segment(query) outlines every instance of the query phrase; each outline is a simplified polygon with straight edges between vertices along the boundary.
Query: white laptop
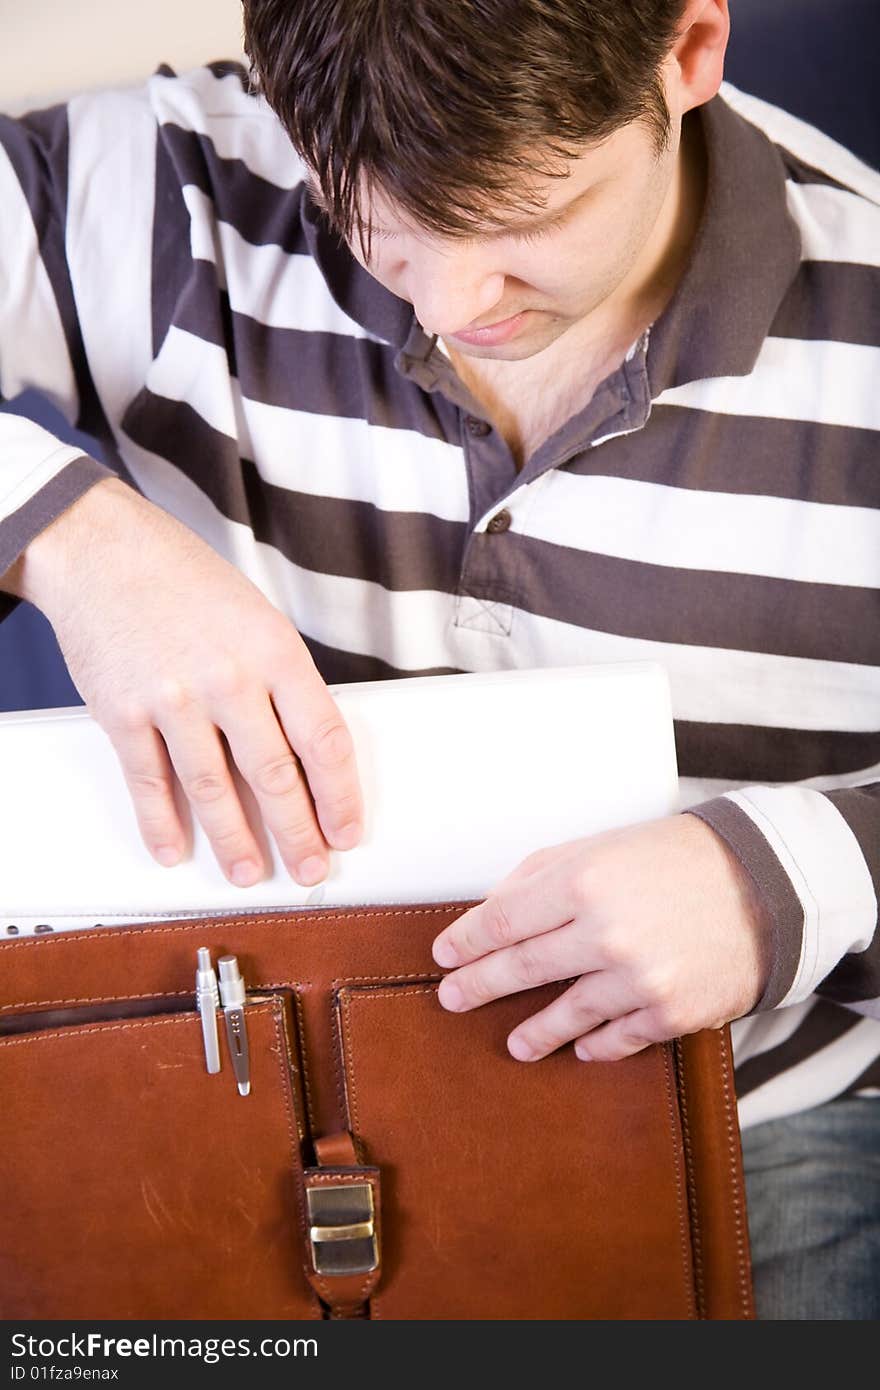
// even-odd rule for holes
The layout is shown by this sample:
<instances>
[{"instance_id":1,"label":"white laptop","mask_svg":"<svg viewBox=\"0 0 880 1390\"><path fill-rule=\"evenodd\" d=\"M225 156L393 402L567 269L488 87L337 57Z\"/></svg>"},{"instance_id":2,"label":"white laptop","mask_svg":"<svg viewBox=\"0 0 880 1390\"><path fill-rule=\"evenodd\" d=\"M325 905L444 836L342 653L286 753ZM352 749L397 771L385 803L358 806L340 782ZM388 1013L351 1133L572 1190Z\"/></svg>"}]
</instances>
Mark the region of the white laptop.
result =
<instances>
[{"instance_id":1,"label":"white laptop","mask_svg":"<svg viewBox=\"0 0 880 1390\"><path fill-rule=\"evenodd\" d=\"M254 797L236 772L236 781L271 868L261 883L243 890L227 882L197 821L189 815L192 853L171 870L157 865L142 843L127 785L109 738L83 707L0 714L0 938L37 932L234 912L326 906L478 900L533 850L679 810L678 779L669 687L665 668L651 661L399 679L329 687L353 735L366 812L364 839L354 851L331 852L329 875L317 888L302 887L289 876L262 826Z\"/></svg>"}]
</instances>

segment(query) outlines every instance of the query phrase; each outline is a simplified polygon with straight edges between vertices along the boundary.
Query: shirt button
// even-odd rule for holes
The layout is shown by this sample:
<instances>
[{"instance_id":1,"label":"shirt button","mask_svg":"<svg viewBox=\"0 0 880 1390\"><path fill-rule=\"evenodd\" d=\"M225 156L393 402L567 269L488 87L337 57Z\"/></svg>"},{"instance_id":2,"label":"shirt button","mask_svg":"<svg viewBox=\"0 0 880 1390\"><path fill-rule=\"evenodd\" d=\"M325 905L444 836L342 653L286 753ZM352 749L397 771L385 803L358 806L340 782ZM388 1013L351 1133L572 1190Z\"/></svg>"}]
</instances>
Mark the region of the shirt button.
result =
<instances>
[{"instance_id":1,"label":"shirt button","mask_svg":"<svg viewBox=\"0 0 880 1390\"><path fill-rule=\"evenodd\" d=\"M468 431L473 437L482 437L486 435L490 432L490 425L485 421L469 415L465 419L465 424Z\"/></svg>"},{"instance_id":2,"label":"shirt button","mask_svg":"<svg viewBox=\"0 0 880 1390\"><path fill-rule=\"evenodd\" d=\"M510 527L512 520L511 512L507 509L504 509L491 518L487 525L487 532L494 534L500 533L505 531Z\"/></svg>"}]
</instances>

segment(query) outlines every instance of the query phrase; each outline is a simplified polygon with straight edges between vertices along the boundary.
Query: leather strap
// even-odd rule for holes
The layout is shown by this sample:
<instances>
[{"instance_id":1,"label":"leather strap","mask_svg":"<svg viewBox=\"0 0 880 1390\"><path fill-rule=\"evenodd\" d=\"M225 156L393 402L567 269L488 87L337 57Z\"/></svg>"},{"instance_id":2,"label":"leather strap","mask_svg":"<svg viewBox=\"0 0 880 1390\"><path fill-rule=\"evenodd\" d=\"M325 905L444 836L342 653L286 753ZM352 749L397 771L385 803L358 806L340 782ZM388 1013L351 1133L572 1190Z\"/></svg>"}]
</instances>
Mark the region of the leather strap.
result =
<instances>
[{"instance_id":1,"label":"leather strap","mask_svg":"<svg viewBox=\"0 0 880 1390\"><path fill-rule=\"evenodd\" d=\"M313 1289L329 1308L331 1318L364 1318L369 1315L368 1300L381 1276L381 1217L379 1169L361 1164L353 1137L347 1130L317 1139L314 1146L318 1167L304 1169L303 1176L308 1215L309 1249L306 1274Z\"/></svg>"}]
</instances>

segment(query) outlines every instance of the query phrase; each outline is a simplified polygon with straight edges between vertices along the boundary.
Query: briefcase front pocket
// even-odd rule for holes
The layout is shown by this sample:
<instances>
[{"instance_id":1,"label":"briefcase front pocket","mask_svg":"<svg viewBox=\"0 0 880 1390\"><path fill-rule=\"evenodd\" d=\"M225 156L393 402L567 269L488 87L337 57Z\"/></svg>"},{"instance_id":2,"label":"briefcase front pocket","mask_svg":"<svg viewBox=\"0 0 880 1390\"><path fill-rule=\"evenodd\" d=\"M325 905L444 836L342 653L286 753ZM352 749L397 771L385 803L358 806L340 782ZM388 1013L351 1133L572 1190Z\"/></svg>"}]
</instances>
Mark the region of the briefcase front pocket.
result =
<instances>
[{"instance_id":1,"label":"briefcase front pocket","mask_svg":"<svg viewBox=\"0 0 880 1390\"><path fill-rule=\"evenodd\" d=\"M482 1318L549 1319L696 1317L690 1220L672 1047L658 1045L619 1063L580 1063L569 1046L533 1065L518 1063L507 1053L505 1037L525 1017L523 996L496 1001L463 1018L444 1012L437 999L437 984L427 983L376 987L344 986L336 994L339 1045L350 1128L368 1161L381 1169L384 1222L383 1277L371 1300L372 1318ZM529 992L528 1012L534 1012L559 992L552 987Z\"/></svg>"},{"instance_id":2,"label":"briefcase front pocket","mask_svg":"<svg viewBox=\"0 0 880 1390\"><path fill-rule=\"evenodd\" d=\"M251 1072L251 1094L240 1096L221 1034L222 1071L206 1072L199 1015L178 1000L114 1003L110 1019L99 1002L45 1015L16 1015L13 1030L0 1038L0 1085L4 1114L4 1199L0 1207L0 1318L321 1318L321 1307L305 1276L297 1049L288 997L280 992L252 998L245 1007Z\"/></svg>"}]
</instances>

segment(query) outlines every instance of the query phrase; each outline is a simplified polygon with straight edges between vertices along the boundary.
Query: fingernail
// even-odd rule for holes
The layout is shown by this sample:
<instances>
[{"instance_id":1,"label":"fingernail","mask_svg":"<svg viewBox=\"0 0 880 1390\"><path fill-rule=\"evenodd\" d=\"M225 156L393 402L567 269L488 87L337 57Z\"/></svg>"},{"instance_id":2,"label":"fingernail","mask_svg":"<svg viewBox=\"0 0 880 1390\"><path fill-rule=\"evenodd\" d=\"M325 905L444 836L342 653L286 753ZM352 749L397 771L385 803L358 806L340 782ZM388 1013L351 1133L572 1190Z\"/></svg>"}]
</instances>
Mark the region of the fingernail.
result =
<instances>
[{"instance_id":1,"label":"fingernail","mask_svg":"<svg viewBox=\"0 0 880 1390\"><path fill-rule=\"evenodd\" d=\"M432 948L433 957L437 964L443 967L454 967L458 962L458 955L456 949L448 939L436 941Z\"/></svg>"},{"instance_id":2,"label":"fingernail","mask_svg":"<svg viewBox=\"0 0 880 1390\"><path fill-rule=\"evenodd\" d=\"M297 869L296 876L301 883L306 886L311 886L322 880L325 876L327 867L325 861L319 857L314 856L305 860Z\"/></svg>"},{"instance_id":3,"label":"fingernail","mask_svg":"<svg viewBox=\"0 0 880 1390\"><path fill-rule=\"evenodd\" d=\"M453 1011L460 1011L464 1006L464 996L458 986L445 980L441 982L438 994L440 1002L444 1008Z\"/></svg>"},{"instance_id":4,"label":"fingernail","mask_svg":"<svg viewBox=\"0 0 880 1390\"><path fill-rule=\"evenodd\" d=\"M161 846L155 852L155 856L159 863L166 867L170 867L178 863L180 858L180 853L178 849L173 846Z\"/></svg>"},{"instance_id":5,"label":"fingernail","mask_svg":"<svg viewBox=\"0 0 880 1390\"><path fill-rule=\"evenodd\" d=\"M253 860L244 860L236 863L232 868L231 877L234 883L238 886L244 887L251 886L258 881L260 873L258 865Z\"/></svg>"},{"instance_id":6,"label":"fingernail","mask_svg":"<svg viewBox=\"0 0 880 1390\"><path fill-rule=\"evenodd\" d=\"M353 821L346 824L333 833L333 841L334 847L343 850L354 848L361 838L361 827L359 823Z\"/></svg>"},{"instance_id":7,"label":"fingernail","mask_svg":"<svg viewBox=\"0 0 880 1390\"><path fill-rule=\"evenodd\" d=\"M574 1048L575 1053L579 1060L584 1061L588 1061L592 1060L591 1056L584 1045L577 1043Z\"/></svg>"},{"instance_id":8,"label":"fingernail","mask_svg":"<svg viewBox=\"0 0 880 1390\"><path fill-rule=\"evenodd\" d=\"M518 1060L525 1061L529 1061L535 1059L536 1053L532 1046L523 1037L514 1035L508 1039L508 1048L513 1057Z\"/></svg>"}]
</instances>

